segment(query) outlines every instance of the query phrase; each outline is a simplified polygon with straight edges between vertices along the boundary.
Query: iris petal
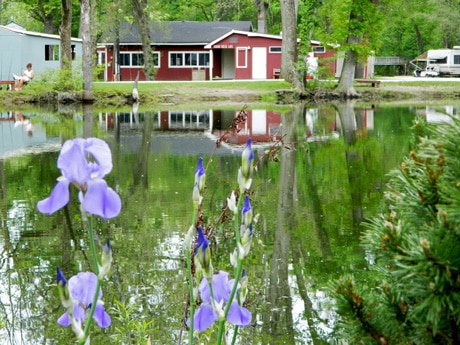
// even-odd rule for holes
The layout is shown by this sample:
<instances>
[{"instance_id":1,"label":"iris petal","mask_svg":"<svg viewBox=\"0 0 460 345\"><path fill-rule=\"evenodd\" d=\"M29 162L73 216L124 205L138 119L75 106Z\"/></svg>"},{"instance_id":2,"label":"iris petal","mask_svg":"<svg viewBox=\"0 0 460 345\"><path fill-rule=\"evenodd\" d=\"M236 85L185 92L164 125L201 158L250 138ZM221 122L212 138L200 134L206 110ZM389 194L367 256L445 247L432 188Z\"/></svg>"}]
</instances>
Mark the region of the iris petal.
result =
<instances>
[{"instance_id":1,"label":"iris petal","mask_svg":"<svg viewBox=\"0 0 460 345\"><path fill-rule=\"evenodd\" d=\"M194 316L194 328L199 331L201 332L209 328L217 319L217 315L210 305L206 303L203 303L196 312Z\"/></svg>"},{"instance_id":2,"label":"iris petal","mask_svg":"<svg viewBox=\"0 0 460 345\"><path fill-rule=\"evenodd\" d=\"M111 319L110 317L105 311L103 304L99 302L100 303L97 303L93 317L97 324L100 328L105 328L109 327L111 323Z\"/></svg>"},{"instance_id":3,"label":"iris petal","mask_svg":"<svg viewBox=\"0 0 460 345\"><path fill-rule=\"evenodd\" d=\"M66 312L58 318L57 323L62 326L66 327L70 326L70 319L69 314L70 313Z\"/></svg>"},{"instance_id":4,"label":"iris petal","mask_svg":"<svg viewBox=\"0 0 460 345\"><path fill-rule=\"evenodd\" d=\"M203 278L200 284L199 289L201 300L207 302L207 303L211 303L211 301L209 285L206 279L204 278Z\"/></svg>"},{"instance_id":5,"label":"iris petal","mask_svg":"<svg viewBox=\"0 0 460 345\"><path fill-rule=\"evenodd\" d=\"M52 214L63 207L68 203L69 199L69 180L62 178L58 182L52 191L49 197L45 199L38 202L37 205L38 210L42 213L51 215Z\"/></svg>"},{"instance_id":6,"label":"iris petal","mask_svg":"<svg viewBox=\"0 0 460 345\"><path fill-rule=\"evenodd\" d=\"M228 284L228 273L223 271L219 271L219 273L214 275L213 276L212 281L214 298L217 302L221 302L222 301L227 302L231 292L231 289Z\"/></svg>"},{"instance_id":7,"label":"iris petal","mask_svg":"<svg viewBox=\"0 0 460 345\"><path fill-rule=\"evenodd\" d=\"M85 152L90 153L97 162L98 167L97 170L97 175L92 177L97 177L102 178L106 175L111 171L113 166L112 161L110 148L106 142L100 139L96 138L88 138L85 142Z\"/></svg>"},{"instance_id":8,"label":"iris petal","mask_svg":"<svg viewBox=\"0 0 460 345\"><path fill-rule=\"evenodd\" d=\"M61 152L58 158L57 165L61 171L63 176L69 180L78 184L81 185L91 177L90 172L85 155L83 149L83 139L75 139L66 141L61 149Z\"/></svg>"},{"instance_id":9,"label":"iris petal","mask_svg":"<svg viewBox=\"0 0 460 345\"><path fill-rule=\"evenodd\" d=\"M246 326L250 323L252 319L252 315L250 311L243 307L239 306L239 304L235 301L233 301L230 307L229 312L227 316L227 320L232 324L236 326L240 326L242 327Z\"/></svg>"},{"instance_id":10,"label":"iris petal","mask_svg":"<svg viewBox=\"0 0 460 345\"><path fill-rule=\"evenodd\" d=\"M85 320L85 311L80 304L74 304L73 313L73 318L81 322L82 324Z\"/></svg>"},{"instance_id":11,"label":"iris petal","mask_svg":"<svg viewBox=\"0 0 460 345\"><path fill-rule=\"evenodd\" d=\"M107 186L107 183L103 180L93 180L88 182L88 189L84 197L83 205L86 211L92 214L97 215L101 217L106 219L116 217L120 213L121 207L121 200L118 194L114 190Z\"/></svg>"},{"instance_id":12,"label":"iris petal","mask_svg":"<svg viewBox=\"0 0 460 345\"><path fill-rule=\"evenodd\" d=\"M97 276L92 272L80 272L76 275L71 277L68 282L69 286L69 290L71 295L73 299L77 301L84 306L87 307L92 303L97 284ZM98 299L102 298L102 292L99 293Z\"/></svg>"}]
</instances>

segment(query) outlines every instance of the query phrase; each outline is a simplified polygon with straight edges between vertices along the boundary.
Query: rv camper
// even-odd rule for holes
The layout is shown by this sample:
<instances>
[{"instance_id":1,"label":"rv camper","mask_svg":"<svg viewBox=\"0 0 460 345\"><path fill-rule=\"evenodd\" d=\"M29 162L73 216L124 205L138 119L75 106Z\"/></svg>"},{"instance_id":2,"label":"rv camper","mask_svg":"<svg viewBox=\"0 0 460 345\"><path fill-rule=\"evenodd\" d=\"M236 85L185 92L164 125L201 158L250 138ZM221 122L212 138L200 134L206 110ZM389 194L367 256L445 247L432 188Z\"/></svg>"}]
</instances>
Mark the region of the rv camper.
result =
<instances>
[{"instance_id":1,"label":"rv camper","mask_svg":"<svg viewBox=\"0 0 460 345\"><path fill-rule=\"evenodd\" d=\"M454 46L453 49L444 49L428 50L427 55L427 62L426 71L434 71L440 74L438 76L460 76L460 46Z\"/></svg>"}]
</instances>

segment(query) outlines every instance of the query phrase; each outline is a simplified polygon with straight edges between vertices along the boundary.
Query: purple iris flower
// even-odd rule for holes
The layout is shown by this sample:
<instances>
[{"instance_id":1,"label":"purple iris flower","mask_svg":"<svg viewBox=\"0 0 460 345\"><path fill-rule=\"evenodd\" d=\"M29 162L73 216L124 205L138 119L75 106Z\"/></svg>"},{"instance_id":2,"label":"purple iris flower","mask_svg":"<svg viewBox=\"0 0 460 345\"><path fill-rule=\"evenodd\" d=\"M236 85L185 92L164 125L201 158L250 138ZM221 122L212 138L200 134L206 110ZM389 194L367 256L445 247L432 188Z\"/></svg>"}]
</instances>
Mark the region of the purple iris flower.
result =
<instances>
[{"instance_id":1,"label":"purple iris flower","mask_svg":"<svg viewBox=\"0 0 460 345\"><path fill-rule=\"evenodd\" d=\"M243 205L242 212L243 223L246 229L248 229L251 233L252 235L252 221L253 215L252 208L250 203L250 199L248 195L246 195L245 198Z\"/></svg>"},{"instance_id":2,"label":"purple iris flower","mask_svg":"<svg viewBox=\"0 0 460 345\"><path fill-rule=\"evenodd\" d=\"M249 138L248 139L242 154L242 173L245 179L250 179L253 171L253 163L254 155L251 144L253 139Z\"/></svg>"},{"instance_id":3,"label":"purple iris flower","mask_svg":"<svg viewBox=\"0 0 460 345\"><path fill-rule=\"evenodd\" d=\"M66 141L62 147L57 163L58 168L61 170L62 176L57 179L58 182L48 198L42 200L37 203L37 207L40 212L50 215L65 206L69 201L69 186L72 182L79 190L79 198L85 210L90 213L105 218L112 218L118 215L121 209L121 200L119 196L112 188L108 187L106 181L102 179L111 171L112 167L111 151L108 145L103 140L95 138L83 139L80 138Z\"/></svg>"},{"instance_id":4,"label":"purple iris flower","mask_svg":"<svg viewBox=\"0 0 460 345\"><path fill-rule=\"evenodd\" d=\"M242 153L242 164L238 172L238 176L237 180L240 187L240 191L246 190L250 188L252 181L252 175L254 168L253 163L254 155L251 144L252 142L251 138L248 138L246 145Z\"/></svg>"},{"instance_id":5,"label":"purple iris flower","mask_svg":"<svg viewBox=\"0 0 460 345\"><path fill-rule=\"evenodd\" d=\"M198 226L198 233L197 244L195 250L195 255L197 256L202 268L207 272L208 272L210 266L211 260L211 255L209 247L209 243L208 240L204 234L201 226Z\"/></svg>"},{"instance_id":6,"label":"purple iris flower","mask_svg":"<svg viewBox=\"0 0 460 345\"><path fill-rule=\"evenodd\" d=\"M204 158L200 157L199 158L196 170L195 171L195 184L200 192L204 189L205 179L205 170L203 166L203 159Z\"/></svg>"},{"instance_id":7,"label":"purple iris flower","mask_svg":"<svg viewBox=\"0 0 460 345\"><path fill-rule=\"evenodd\" d=\"M218 315L212 306L210 290L207 279L203 278L200 284L199 289L202 302L199 308L195 313L194 318L194 325L197 330L201 332L207 329L218 319ZM224 304L228 302L234 282L234 280L228 280L228 273L221 270L218 274L214 274L212 278L212 288L214 297L214 301L218 304ZM251 323L252 316L251 312L245 308L240 306L236 300L233 300L230 307L227 317L227 321L236 326L244 327Z\"/></svg>"},{"instance_id":8,"label":"purple iris flower","mask_svg":"<svg viewBox=\"0 0 460 345\"><path fill-rule=\"evenodd\" d=\"M73 306L72 317L79 322L84 323L87 313L91 307L96 289L98 278L93 272L81 272L71 278L67 281L70 297L73 302ZM100 328L106 328L110 326L111 322L111 318L105 311L104 306L101 300L102 296L102 292L100 290L93 318ZM70 316L67 310L57 321L59 325L66 327L70 326L71 324ZM60 279L58 275L58 281ZM61 285L63 282L59 282Z\"/></svg>"}]
</instances>

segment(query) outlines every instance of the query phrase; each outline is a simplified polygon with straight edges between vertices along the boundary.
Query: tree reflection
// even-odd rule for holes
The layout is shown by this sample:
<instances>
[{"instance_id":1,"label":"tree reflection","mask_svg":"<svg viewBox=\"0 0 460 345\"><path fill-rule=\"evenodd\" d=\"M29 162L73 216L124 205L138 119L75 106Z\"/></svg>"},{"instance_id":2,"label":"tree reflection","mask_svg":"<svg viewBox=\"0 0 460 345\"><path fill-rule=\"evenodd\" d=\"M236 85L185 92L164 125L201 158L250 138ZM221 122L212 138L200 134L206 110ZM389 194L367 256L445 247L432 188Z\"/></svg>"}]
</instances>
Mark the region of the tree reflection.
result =
<instances>
[{"instance_id":1,"label":"tree reflection","mask_svg":"<svg viewBox=\"0 0 460 345\"><path fill-rule=\"evenodd\" d=\"M91 104L83 104L84 125L84 137L86 138L93 137L93 105Z\"/></svg>"},{"instance_id":2,"label":"tree reflection","mask_svg":"<svg viewBox=\"0 0 460 345\"><path fill-rule=\"evenodd\" d=\"M359 229L359 226L363 220L362 191L360 183L364 169L362 169L363 161L362 163L363 157L354 146L358 137L358 133L364 133L365 129L363 119L359 119L355 111L355 100L347 100L346 102L336 103L334 105L338 112L341 124L342 130L346 145L345 157L348 175L348 180L350 188L350 192L352 208L353 229Z\"/></svg>"},{"instance_id":3,"label":"tree reflection","mask_svg":"<svg viewBox=\"0 0 460 345\"><path fill-rule=\"evenodd\" d=\"M290 251L291 231L296 225L293 215L295 213L294 196L296 193L296 155L295 144L297 140L296 135L296 126L298 122L299 116L303 111L304 106L301 104L290 112L284 115L282 124L284 131L284 139L285 145L281 149L280 181L277 208L277 217L269 288L267 299L271 307L266 316L266 332L271 335L272 340L268 343L275 344L295 344L295 339L293 328L292 301L290 290L288 269L290 260Z\"/></svg>"},{"instance_id":4,"label":"tree reflection","mask_svg":"<svg viewBox=\"0 0 460 345\"><path fill-rule=\"evenodd\" d=\"M142 133L141 144L138 157L133 170L133 185L136 186L148 187L148 161L150 150L151 138L153 130L153 113L146 112L142 129ZM137 112L137 111L133 113L137 116Z\"/></svg>"}]
</instances>

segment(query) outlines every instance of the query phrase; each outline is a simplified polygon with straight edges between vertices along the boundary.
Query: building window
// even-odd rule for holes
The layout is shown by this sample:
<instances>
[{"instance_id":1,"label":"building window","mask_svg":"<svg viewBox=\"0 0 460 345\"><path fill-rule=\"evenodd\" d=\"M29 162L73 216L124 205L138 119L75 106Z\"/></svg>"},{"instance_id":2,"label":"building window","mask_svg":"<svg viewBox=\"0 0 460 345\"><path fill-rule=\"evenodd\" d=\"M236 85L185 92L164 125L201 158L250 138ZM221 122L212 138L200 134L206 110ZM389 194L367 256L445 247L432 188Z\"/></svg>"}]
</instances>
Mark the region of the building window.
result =
<instances>
[{"instance_id":1,"label":"building window","mask_svg":"<svg viewBox=\"0 0 460 345\"><path fill-rule=\"evenodd\" d=\"M144 65L144 57L142 52L124 52L120 53L120 66L123 67L143 67ZM160 52L152 52L153 56L154 67L159 69L159 56Z\"/></svg>"},{"instance_id":2,"label":"building window","mask_svg":"<svg viewBox=\"0 0 460 345\"><path fill-rule=\"evenodd\" d=\"M71 45L71 50L72 60L75 60L76 56L76 47L75 45Z\"/></svg>"},{"instance_id":3,"label":"building window","mask_svg":"<svg viewBox=\"0 0 460 345\"><path fill-rule=\"evenodd\" d=\"M247 54L248 48L244 47L238 47L237 50L237 56L236 67L239 68L247 68Z\"/></svg>"},{"instance_id":4,"label":"building window","mask_svg":"<svg viewBox=\"0 0 460 345\"><path fill-rule=\"evenodd\" d=\"M45 45L45 61L59 61L59 45Z\"/></svg>"},{"instance_id":5,"label":"building window","mask_svg":"<svg viewBox=\"0 0 460 345\"><path fill-rule=\"evenodd\" d=\"M129 53L120 53L120 60L119 62L120 66L124 66L128 67L131 66L131 54Z\"/></svg>"},{"instance_id":6,"label":"building window","mask_svg":"<svg viewBox=\"0 0 460 345\"><path fill-rule=\"evenodd\" d=\"M169 129L177 128L181 128L198 129L196 128L208 129L210 121L210 112L205 110L201 111L196 111L190 110L192 111L173 111L169 112Z\"/></svg>"},{"instance_id":7,"label":"building window","mask_svg":"<svg viewBox=\"0 0 460 345\"><path fill-rule=\"evenodd\" d=\"M132 66L143 66L144 64L144 62L143 53L132 53L131 57L132 61Z\"/></svg>"},{"instance_id":8,"label":"building window","mask_svg":"<svg viewBox=\"0 0 460 345\"><path fill-rule=\"evenodd\" d=\"M98 59L98 65L104 65L106 62L106 55L105 51L100 51L97 53Z\"/></svg>"},{"instance_id":9,"label":"building window","mask_svg":"<svg viewBox=\"0 0 460 345\"><path fill-rule=\"evenodd\" d=\"M273 46L269 47L269 53L281 53L282 49L281 46Z\"/></svg>"},{"instance_id":10,"label":"building window","mask_svg":"<svg viewBox=\"0 0 460 345\"><path fill-rule=\"evenodd\" d=\"M209 67L209 63L210 59L209 57L209 53L189 52L169 52L169 66L172 67Z\"/></svg>"},{"instance_id":11,"label":"building window","mask_svg":"<svg viewBox=\"0 0 460 345\"><path fill-rule=\"evenodd\" d=\"M313 52L320 53L325 53L326 51L325 47L323 46L314 46L313 48Z\"/></svg>"}]
</instances>

